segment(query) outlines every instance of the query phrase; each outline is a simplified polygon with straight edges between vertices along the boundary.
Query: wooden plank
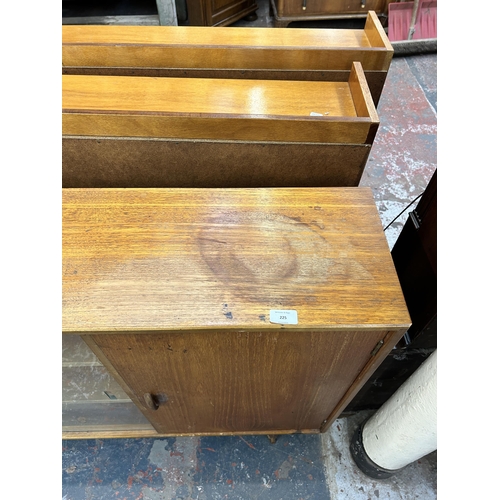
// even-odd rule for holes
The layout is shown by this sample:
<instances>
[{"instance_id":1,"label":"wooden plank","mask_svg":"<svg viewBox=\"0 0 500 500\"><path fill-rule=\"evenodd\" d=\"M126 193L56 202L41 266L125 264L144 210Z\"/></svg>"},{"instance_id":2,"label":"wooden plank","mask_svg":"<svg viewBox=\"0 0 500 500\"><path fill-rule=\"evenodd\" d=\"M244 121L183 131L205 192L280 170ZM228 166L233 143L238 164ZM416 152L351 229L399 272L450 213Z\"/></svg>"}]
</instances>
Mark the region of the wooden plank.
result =
<instances>
[{"instance_id":1,"label":"wooden plank","mask_svg":"<svg viewBox=\"0 0 500 500\"><path fill-rule=\"evenodd\" d=\"M298 311L299 325L287 325L287 329L359 328L382 329L409 326L409 317L371 191L367 188L284 188L280 189L63 189L63 332L175 331L213 328L236 331L242 329L282 328L269 322L270 309L292 308Z\"/></svg>"},{"instance_id":2,"label":"wooden plank","mask_svg":"<svg viewBox=\"0 0 500 500\"><path fill-rule=\"evenodd\" d=\"M336 187L358 186L371 149L370 145L307 143L291 143L185 140L136 138L81 137L65 136L62 141L62 183L64 188L145 188L152 187L219 188L282 187Z\"/></svg>"},{"instance_id":3,"label":"wooden plank","mask_svg":"<svg viewBox=\"0 0 500 500\"><path fill-rule=\"evenodd\" d=\"M357 116L370 118L372 123L378 125L379 121L379 118L371 97L367 82L363 72L361 64L354 61L349 79L349 86Z\"/></svg>"},{"instance_id":4,"label":"wooden plank","mask_svg":"<svg viewBox=\"0 0 500 500\"><path fill-rule=\"evenodd\" d=\"M371 46L374 47L382 47L386 49L388 53L392 56L393 50L391 43L383 27L377 14L373 11L369 11L367 15L366 24L365 22L364 32L368 39ZM388 65L387 67L380 69L389 69Z\"/></svg>"},{"instance_id":5,"label":"wooden plank","mask_svg":"<svg viewBox=\"0 0 500 500\"><path fill-rule=\"evenodd\" d=\"M386 63L387 46L372 46L371 39L364 30L333 29L329 30L320 29L278 30L263 28L220 27L216 30L211 30L207 27L187 26L170 27L166 26L62 26L62 48L63 66L76 67L125 67L148 68L276 69L319 70L350 70L353 61L361 62L365 70L387 70Z\"/></svg>"},{"instance_id":6,"label":"wooden plank","mask_svg":"<svg viewBox=\"0 0 500 500\"><path fill-rule=\"evenodd\" d=\"M86 76L76 75L63 75L63 134L70 135L157 137L242 140L265 140L299 142L365 143L372 123L372 119L357 116L349 86L342 82L318 82L202 79ZM311 116L312 112L322 116Z\"/></svg>"},{"instance_id":7,"label":"wooden plank","mask_svg":"<svg viewBox=\"0 0 500 500\"><path fill-rule=\"evenodd\" d=\"M380 69L388 71L394 54L394 49L384 29L381 24L379 19L375 12L369 11L365 25L364 31L370 42L373 47L383 47L386 51L385 62L381 65Z\"/></svg>"}]
</instances>

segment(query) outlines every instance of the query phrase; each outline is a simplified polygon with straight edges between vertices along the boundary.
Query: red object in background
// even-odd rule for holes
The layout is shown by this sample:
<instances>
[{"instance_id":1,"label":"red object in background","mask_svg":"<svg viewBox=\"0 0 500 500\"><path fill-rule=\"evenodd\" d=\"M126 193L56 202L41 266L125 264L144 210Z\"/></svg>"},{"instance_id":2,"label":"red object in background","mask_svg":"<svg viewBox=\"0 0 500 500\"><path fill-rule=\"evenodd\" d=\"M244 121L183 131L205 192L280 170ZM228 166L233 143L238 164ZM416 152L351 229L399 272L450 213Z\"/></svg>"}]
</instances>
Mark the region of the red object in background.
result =
<instances>
[{"instance_id":1,"label":"red object in background","mask_svg":"<svg viewBox=\"0 0 500 500\"><path fill-rule=\"evenodd\" d=\"M415 30L412 37L409 38L414 2L392 2L388 4L388 37L390 41L401 41L411 39L415 40L420 39L432 39L437 38L437 0L432 1L424 1L419 3L415 24Z\"/></svg>"}]
</instances>

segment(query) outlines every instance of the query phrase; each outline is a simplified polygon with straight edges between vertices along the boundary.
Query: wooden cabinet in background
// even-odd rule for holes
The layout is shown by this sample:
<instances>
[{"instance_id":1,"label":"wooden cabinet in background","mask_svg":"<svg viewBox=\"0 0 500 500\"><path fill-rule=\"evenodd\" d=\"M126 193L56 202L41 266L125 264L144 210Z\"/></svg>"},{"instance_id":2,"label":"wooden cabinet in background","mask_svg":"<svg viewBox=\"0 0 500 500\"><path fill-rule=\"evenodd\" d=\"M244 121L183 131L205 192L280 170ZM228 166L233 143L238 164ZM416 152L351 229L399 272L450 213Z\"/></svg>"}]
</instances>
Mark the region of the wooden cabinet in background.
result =
<instances>
[{"instance_id":1,"label":"wooden cabinet in background","mask_svg":"<svg viewBox=\"0 0 500 500\"><path fill-rule=\"evenodd\" d=\"M256 16L255 11L259 8L255 0L187 0L187 13L190 26L227 26L247 16Z\"/></svg>"},{"instance_id":2,"label":"wooden cabinet in background","mask_svg":"<svg viewBox=\"0 0 500 500\"><path fill-rule=\"evenodd\" d=\"M95 366L90 370L66 370L66 378L87 371L87 382L94 372L99 389L88 387L85 392L93 397L95 410L107 411L107 416L82 416L87 423L66 414L65 438L185 435L316 433L326 431L406 331L410 320L375 204L369 188L272 189L63 189L63 336L83 339L97 357L85 356ZM84 411L85 400L67 407ZM133 413L131 402L142 412L143 420ZM71 433L72 421L78 430ZM121 410L125 421L119 422ZM65 386L74 387L70 379Z\"/></svg>"},{"instance_id":3,"label":"wooden cabinet in background","mask_svg":"<svg viewBox=\"0 0 500 500\"><path fill-rule=\"evenodd\" d=\"M374 11L377 15L385 14L387 9L388 0L270 0L270 6L271 14L274 14L274 27L286 27L290 22L342 18L362 18L366 16L367 11Z\"/></svg>"}]
</instances>

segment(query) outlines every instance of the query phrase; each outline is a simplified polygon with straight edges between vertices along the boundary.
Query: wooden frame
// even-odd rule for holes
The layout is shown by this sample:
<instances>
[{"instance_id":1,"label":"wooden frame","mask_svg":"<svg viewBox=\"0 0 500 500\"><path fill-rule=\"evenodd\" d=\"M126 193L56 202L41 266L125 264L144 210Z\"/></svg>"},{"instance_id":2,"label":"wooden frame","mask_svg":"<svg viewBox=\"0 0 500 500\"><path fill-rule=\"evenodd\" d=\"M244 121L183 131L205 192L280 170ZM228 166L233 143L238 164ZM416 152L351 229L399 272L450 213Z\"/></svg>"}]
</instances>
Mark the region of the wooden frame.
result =
<instances>
[{"instance_id":1,"label":"wooden frame","mask_svg":"<svg viewBox=\"0 0 500 500\"><path fill-rule=\"evenodd\" d=\"M378 103L394 51L377 16L373 11L368 11L364 30L335 29L331 30L318 29L278 30L266 28L246 28L224 27L213 30L206 27L104 26L62 26L62 74L110 75L121 76L149 76L263 79L332 81L347 81L354 61L360 62L363 66L374 102Z\"/></svg>"},{"instance_id":2,"label":"wooden frame","mask_svg":"<svg viewBox=\"0 0 500 500\"><path fill-rule=\"evenodd\" d=\"M74 433L66 427L66 438L197 435L324 433L398 341L411 323L370 188L298 188L284 189L63 189L63 336L80 336L147 420L128 425L80 425ZM295 309L297 322L272 322L271 310Z\"/></svg>"}]
</instances>

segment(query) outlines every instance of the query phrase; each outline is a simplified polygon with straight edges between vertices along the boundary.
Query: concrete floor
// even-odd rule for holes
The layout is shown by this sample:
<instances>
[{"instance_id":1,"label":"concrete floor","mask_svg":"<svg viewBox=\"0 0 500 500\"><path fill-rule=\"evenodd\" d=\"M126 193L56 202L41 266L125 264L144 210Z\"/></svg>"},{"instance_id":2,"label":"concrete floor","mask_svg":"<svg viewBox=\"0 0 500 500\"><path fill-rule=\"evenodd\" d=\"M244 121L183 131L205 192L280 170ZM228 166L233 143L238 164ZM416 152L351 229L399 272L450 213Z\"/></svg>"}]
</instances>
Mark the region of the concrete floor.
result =
<instances>
[{"instance_id":1,"label":"concrete floor","mask_svg":"<svg viewBox=\"0 0 500 500\"><path fill-rule=\"evenodd\" d=\"M358 424L371 415L371 410L335 420L329 432L321 435L301 435L280 436L274 445L264 436L204 437L190 437L159 439L123 439L63 441L63 500L226 500L374 500L378 499L405 500L429 500L437 498L437 451L409 465L390 479L374 480L361 473L350 456L349 442Z\"/></svg>"},{"instance_id":2,"label":"concrete floor","mask_svg":"<svg viewBox=\"0 0 500 500\"><path fill-rule=\"evenodd\" d=\"M374 480L362 474L352 460L349 451L349 442L358 424L373 412L360 412L337 420L324 435L301 435L281 436L274 445L264 436L204 437L157 439L128 439L63 441L62 462L62 500L95 500L102 499L131 500L217 500L221 499L346 500L354 499L429 500L437 498L437 451L422 458L391 478L383 480ZM378 108L381 123L361 183L372 188L383 225L387 225L425 189L436 167L437 153L436 135L437 131L436 54L394 57ZM393 246L407 218L407 211L385 230L389 246ZM270 26L272 21L268 13L267 1L260 4L259 19L251 24L241 20L236 26Z\"/></svg>"}]
</instances>

